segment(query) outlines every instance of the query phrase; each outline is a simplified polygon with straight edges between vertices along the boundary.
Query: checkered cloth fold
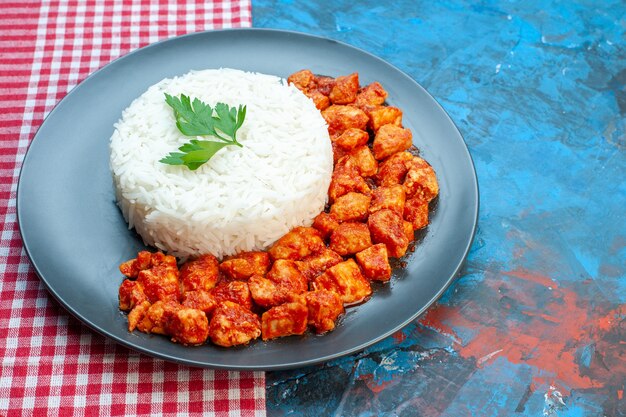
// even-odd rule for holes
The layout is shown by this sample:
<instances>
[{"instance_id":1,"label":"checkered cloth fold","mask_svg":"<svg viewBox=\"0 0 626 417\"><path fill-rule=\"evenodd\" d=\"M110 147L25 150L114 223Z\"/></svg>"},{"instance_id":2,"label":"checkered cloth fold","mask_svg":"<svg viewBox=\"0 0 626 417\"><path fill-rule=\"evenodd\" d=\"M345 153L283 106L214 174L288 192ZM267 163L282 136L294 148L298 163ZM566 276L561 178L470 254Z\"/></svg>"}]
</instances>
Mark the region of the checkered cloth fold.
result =
<instances>
[{"instance_id":1,"label":"checkered cloth fold","mask_svg":"<svg viewBox=\"0 0 626 417\"><path fill-rule=\"evenodd\" d=\"M135 353L94 333L71 316L51 298L31 268L21 242L17 224L15 203L17 179L25 152L43 118L68 91L92 72L125 53L158 40L188 33L219 28L251 26L251 7L249 1L157 0L72 0L14 1L0 0L0 217L1 221L0 256L0 416L146 416L265 415L264 373L215 371L176 365Z\"/></svg>"}]
</instances>

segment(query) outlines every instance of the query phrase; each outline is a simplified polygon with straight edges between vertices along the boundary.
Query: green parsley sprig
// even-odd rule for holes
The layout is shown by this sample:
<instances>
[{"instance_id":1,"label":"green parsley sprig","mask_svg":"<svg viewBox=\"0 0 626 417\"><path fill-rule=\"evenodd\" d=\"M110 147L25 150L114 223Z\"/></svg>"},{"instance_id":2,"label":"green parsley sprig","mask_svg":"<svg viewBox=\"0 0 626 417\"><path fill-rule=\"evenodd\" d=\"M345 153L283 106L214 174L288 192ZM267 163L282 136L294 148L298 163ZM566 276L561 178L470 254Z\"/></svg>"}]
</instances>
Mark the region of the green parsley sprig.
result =
<instances>
[{"instance_id":1,"label":"green parsley sprig","mask_svg":"<svg viewBox=\"0 0 626 417\"><path fill-rule=\"evenodd\" d=\"M236 135L237 131L243 124L246 114L246 106L231 107L223 103L217 103L214 108L194 97L193 102L190 97L182 94L178 98L165 93L166 103L173 108L177 126L180 132L187 136L211 136L221 141L198 140L193 139L178 148L179 152L172 152L159 161L170 165L185 165L191 170L195 170L205 163L221 149L226 146L233 145L244 147L237 140Z\"/></svg>"}]
</instances>

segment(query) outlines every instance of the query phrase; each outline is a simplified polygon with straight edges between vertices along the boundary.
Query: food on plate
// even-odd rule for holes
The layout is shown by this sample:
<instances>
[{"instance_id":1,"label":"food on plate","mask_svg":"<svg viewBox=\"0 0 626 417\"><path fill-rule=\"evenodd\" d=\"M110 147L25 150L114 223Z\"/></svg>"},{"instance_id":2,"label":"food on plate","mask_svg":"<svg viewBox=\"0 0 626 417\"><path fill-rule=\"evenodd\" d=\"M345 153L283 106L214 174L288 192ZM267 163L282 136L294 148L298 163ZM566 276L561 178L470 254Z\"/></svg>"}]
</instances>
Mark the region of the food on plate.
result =
<instances>
[{"instance_id":1,"label":"food on plate","mask_svg":"<svg viewBox=\"0 0 626 417\"><path fill-rule=\"evenodd\" d=\"M282 85L274 77L224 70L218 73L193 73L157 84L127 109L112 139L112 165L122 212L147 242L169 253L140 251L137 257L119 265L125 278L119 288L119 308L128 313L128 330L165 335L182 345L201 345L208 342L225 347L245 345L258 338L265 341L312 332L320 335L335 329L346 308L369 300L377 286L392 280L392 259L406 256L416 231L429 225L429 204L440 192L435 172L412 145L412 132L403 125L401 109L384 104L389 95L378 81L361 87L358 73L333 78L302 70L288 77L289 86ZM193 99L204 88L220 84L213 77L223 77L230 88L241 87L236 78L249 88L241 97L224 90ZM285 120L311 123L313 127L299 132L293 126L284 128L294 135L295 144L283 143L292 140L278 133L279 140L261 141L282 128ZM158 148L158 152L150 153L151 161L124 141L139 137ZM159 126L152 134L162 133L164 145L146 139L152 121ZM136 117L143 111L156 111L160 116L145 123ZM202 135L207 132L208 139L184 139L178 134L185 132ZM288 101L287 107L272 100L274 92ZM292 158L286 151L301 147L306 148ZM167 103L157 102L157 95L167 91ZM224 187L224 198L208 191ZM252 208L268 208L274 217L262 217L266 213ZM279 199L273 187L286 184ZM268 171L253 162L277 165ZM267 178L273 175L285 175L288 179ZM169 188L167 193L156 189L157 185ZM231 107L240 100L247 107ZM140 168L130 167L135 157ZM181 256L180 265L172 254ZM203 143L219 141L220 146ZM324 135L319 132L320 117ZM182 94L177 101L171 94ZM178 145L180 153L170 151ZM152 173L157 179L145 179ZM324 193L319 201L319 187Z\"/></svg>"},{"instance_id":2,"label":"food on plate","mask_svg":"<svg viewBox=\"0 0 626 417\"><path fill-rule=\"evenodd\" d=\"M118 204L130 228L134 228L146 244L181 258L194 257L209 253L219 258L245 251L262 251L294 227L310 225L314 217L324 209L333 166L332 148L325 121L313 103L297 89L274 76L228 69L193 71L181 76L160 81L131 103L117 123L110 142L110 162ZM200 129L207 117L196 120L189 113L190 107L200 115L208 113L207 106L212 108L211 120L222 113L226 121L235 122L234 126L215 121L212 128L229 141L231 132L240 146L225 146L211 156L209 162L194 167L195 156L205 161L204 142L217 143L221 140L213 136L187 136L208 132ZM167 164L160 161L184 153L175 151L184 145L193 159L186 161L193 166ZM245 119L235 131L243 112L245 107ZM188 115L188 119L181 119L180 114Z\"/></svg>"}]
</instances>

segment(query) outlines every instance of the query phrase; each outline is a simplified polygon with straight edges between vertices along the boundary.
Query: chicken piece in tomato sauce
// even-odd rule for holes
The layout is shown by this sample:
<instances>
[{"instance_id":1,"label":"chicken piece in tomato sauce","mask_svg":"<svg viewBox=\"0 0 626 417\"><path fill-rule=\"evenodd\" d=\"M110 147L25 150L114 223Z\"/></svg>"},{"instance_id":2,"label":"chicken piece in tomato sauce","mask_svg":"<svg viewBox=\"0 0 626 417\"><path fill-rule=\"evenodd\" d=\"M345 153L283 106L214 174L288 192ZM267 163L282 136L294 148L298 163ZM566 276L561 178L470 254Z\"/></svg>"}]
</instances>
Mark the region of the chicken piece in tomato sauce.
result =
<instances>
[{"instance_id":1,"label":"chicken piece in tomato sauce","mask_svg":"<svg viewBox=\"0 0 626 417\"><path fill-rule=\"evenodd\" d=\"M262 340L268 340L293 335L301 335L307 330L308 310L306 306L297 302L291 302L276 306L271 308L262 314Z\"/></svg>"},{"instance_id":2,"label":"chicken piece in tomato sauce","mask_svg":"<svg viewBox=\"0 0 626 417\"><path fill-rule=\"evenodd\" d=\"M119 268L122 274L130 278L137 278L140 271L151 268L155 266L163 264L172 267L176 267L177 263L175 257L158 252L152 253L148 251L140 251L136 258L132 259L121 264Z\"/></svg>"},{"instance_id":3,"label":"chicken piece in tomato sauce","mask_svg":"<svg viewBox=\"0 0 626 417\"><path fill-rule=\"evenodd\" d=\"M378 172L376 176L376 181L379 186L390 186L403 183L409 169L406 164L413 159L413 155L408 152L398 152L380 163Z\"/></svg>"},{"instance_id":4,"label":"chicken piece in tomato sauce","mask_svg":"<svg viewBox=\"0 0 626 417\"><path fill-rule=\"evenodd\" d=\"M329 201L332 203L338 198L350 192L357 192L368 195L370 194L371 190L368 184L360 174L359 170L354 166L354 162L350 159L342 158L336 165L332 175L328 193L329 195Z\"/></svg>"},{"instance_id":5,"label":"chicken piece in tomato sauce","mask_svg":"<svg viewBox=\"0 0 626 417\"><path fill-rule=\"evenodd\" d=\"M331 138L333 143L339 146L343 149L349 151L357 147L362 146L367 144L369 140L369 134L365 131L360 129L354 128L349 128L344 131L335 137Z\"/></svg>"},{"instance_id":6,"label":"chicken piece in tomato sauce","mask_svg":"<svg viewBox=\"0 0 626 417\"><path fill-rule=\"evenodd\" d=\"M416 230L421 229L427 226L429 222L429 204L420 197L413 197L415 198L408 199L405 204L403 214L405 220L411 222L413 229Z\"/></svg>"},{"instance_id":7,"label":"chicken piece in tomato sauce","mask_svg":"<svg viewBox=\"0 0 626 417\"><path fill-rule=\"evenodd\" d=\"M382 243L386 245L389 256L398 258L404 255L408 249L409 240L406 235L403 222L403 218L397 213L389 209L382 209L370 214L368 221L368 225L373 243Z\"/></svg>"},{"instance_id":8,"label":"chicken piece in tomato sauce","mask_svg":"<svg viewBox=\"0 0 626 417\"><path fill-rule=\"evenodd\" d=\"M365 145L359 146L350 151L345 157L349 159L353 165L357 170L362 177L371 177L377 174L378 170L378 163L369 147Z\"/></svg>"},{"instance_id":9,"label":"chicken piece in tomato sauce","mask_svg":"<svg viewBox=\"0 0 626 417\"><path fill-rule=\"evenodd\" d=\"M339 222L360 221L365 221L367 218L370 206L371 196L355 192L350 192L337 198L331 206L330 209L330 214L334 215Z\"/></svg>"},{"instance_id":10,"label":"chicken piece in tomato sauce","mask_svg":"<svg viewBox=\"0 0 626 417\"><path fill-rule=\"evenodd\" d=\"M247 309L251 309L253 305L252 303L252 299L249 288L247 283L243 281L229 281L231 282L222 281L212 290L210 292L211 298L212 296L218 306L226 301L228 301L236 303Z\"/></svg>"},{"instance_id":11,"label":"chicken piece in tomato sauce","mask_svg":"<svg viewBox=\"0 0 626 417\"><path fill-rule=\"evenodd\" d=\"M120 310L126 311L130 311L136 306L147 300L147 298L144 292L142 283L128 279L125 279L120 286L118 291L119 299L119 306Z\"/></svg>"},{"instance_id":12,"label":"chicken piece in tomato sauce","mask_svg":"<svg viewBox=\"0 0 626 417\"><path fill-rule=\"evenodd\" d=\"M184 298L182 303L181 303L183 307L194 308L203 311L209 318L217 306L217 302L215 297L209 292L202 290L198 290L196 291L189 291L184 294Z\"/></svg>"},{"instance_id":13,"label":"chicken piece in tomato sauce","mask_svg":"<svg viewBox=\"0 0 626 417\"><path fill-rule=\"evenodd\" d=\"M358 73L353 73L349 75L337 77L329 95L330 101L334 104L350 104L356 100L359 89L359 80Z\"/></svg>"},{"instance_id":14,"label":"chicken piece in tomato sauce","mask_svg":"<svg viewBox=\"0 0 626 417\"><path fill-rule=\"evenodd\" d=\"M326 249L318 254L307 256L303 260L294 262L302 274L309 282L313 280L327 269L343 261L342 257L331 249Z\"/></svg>"},{"instance_id":15,"label":"chicken piece in tomato sauce","mask_svg":"<svg viewBox=\"0 0 626 417\"><path fill-rule=\"evenodd\" d=\"M356 304L361 302L371 295L372 290L368 280L363 276L359 267L353 258L338 264L330 268L312 282L313 290L327 290L335 292L339 295L344 305Z\"/></svg>"},{"instance_id":16,"label":"chicken piece in tomato sauce","mask_svg":"<svg viewBox=\"0 0 626 417\"><path fill-rule=\"evenodd\" d=\"M411 160L406 163L408 170L403 184L406 189L408 197L418 197L425 201L430 201L438 195L439 191L438 183L435 172L428 162L421 158L414 156Z\"/></svg>"},{"instance_id":17,"label":"chicken piece in tomato sauce","mask_svg":"<svg viewBox=\"0 0 626 417\"><path fill-rule=\"evenodd\" d=\"M160 300L178 300L179 294L179 272L177 267L162 263L145 270L140 271L136 281L142 285L144 293L149 301L153 303Z\"/></svg>"},{"instance_id":18,"label":"chicken piece in tomato sauce","mask_svg":"<svg viewBox=\"0 0 626 417\"><path fill-rule=\"evenodd\" d=\"M362 271L365 277L371 280L381 281L385 282L390 280L392 271L389 261L387 252L387 248L385 244L380 243L372 246L360 252L355 255L356 260Z\"/></svg>"},{"instance_id":19,"label":"chicken piece in tomato sauce","mask_svg":"<svg viewBox=\"0 0 626 417\"><path fill-rule=\"evenodd\" d=\"M120 272L124 275L130 278L137 278L138 274L141 270L147 269L152 266L151 263L152 254L148 251L140 251L135 258L127 261L123 263L119 266Z\"/></svg>"},{"instance_id":20,"label":"chicken piece in tomato sauce","mask_svg":"<svg viewBox=\"0 0 626 417\"><path fill-rule=\"evenodd\" d=\"M225 347L247 344L261 335L261 324L258 316L249 310L237 304L230 301L225 301L217 307L209 323L209 338L214 344Z\"/></svg>"},{"instance_id":21,"label":"chicken piece in tomato sauce","mask_svg":"<svg viewBox=\"0 0 626 417\"><path fill-rule=\"evenodd\" d=\"M325 246L321 235L319 231L311 227L297 227L292 230L280 238L268 251L270 256L275 260L282 259L299 260L311 254L320 252Z\"/></svg>"},{"instance_id":22,"label":"chicken piece in tomato sauce","mask_svg":"<svg viewBox=\"0 0 626 417\"><path fill-rule=\"evenodd\" d=\"M372 147L373 154L377 160L382 160L398 152L404 151L408 149L412 146L412 134L410 130L391 124L387 124L380 127L375 135Z\"/></svg>"},{"instance_id":23,"label":"chicken piece in tomato sauce","mask_svg":"<svg viewBox=\"0 0 626 417\"><path fill-rule=\"evenodd\" d=\"M256 304L263 308L267 308L287 302L308 289L308 280L302 273L298 265L302 261L293 261L280 259L275 262L265 278L259 275L252 276L248 282L252 298ZM317 255L310 255L311 258Z\"/></svg>"},{"instance_id":24,"label":"chicken piece in tomato sauce","mask_svg":"<svg viewBox=\"0 0 626 417\"><path fill-rule=\"evenodd\" d=\"M387 91L385 90L379 82L374 82L364 87L359 91L355 100L354 105L358 107L375 106L383 105L388 95Z\"/></svg>"},{"instance_id":25,"label":"chicken piece in tomato sauce","mask_svg":"<svg viewBox=\"0 0 626 417\"><path fill-rule=\"evenodd\" d=\"M147 300L146 300L133 307L133 308L129 313L127 317L128 323L128 329L131 333L135 329L146 314L151 305L151 303Z\"/></svg>"},{"instance_id":26,"label":"chicken piece in tomato sauce","mask_svg":"<svg viewBox=\"0 0 626 417\"><path fill-rule=\"evenodd\" d=\"M401 185L398 184L390 186L381 186L372 191L372 198L369 210L370 213L383 209L389 209L396 212L402 216L404 213L404 208L406 200L406 195L405 188Z\"/></svg>"},{"instance_id":27,"label":"chicken piece in tomato sauce","mask_svg":"<svg viewBox=\"0 0 626 417\"><path fill-rule=\"evenodd\" d=\"M335 229L339 226L340 222L333 214L323 212L316 216L313 222L312 227L318 230L321 234L324 239L327 239Z\"/></svg>"},{"instance_id":28,"label":"chicken piece in tomato sauce","mask_svg":"<svg viewBox=\"0 0 626 417\"><path fill-rule=\"evenodd\" d=\"M331 234L329 248L342 256L351 255L361 251L372 245L369 228L366 224L355 222L346 222L348 223L343 223Z\"/></svg>"},{"instance_id":29,"label":"chicken piece in tomato sauce","mask_svg":"<svg viewBox=\"0 0 626 417\"><path fill-rule=\"evenodd\" d=\"M345 311L341 297L336 292L325 290L318 290L305 293L305 298L308 311L308 324L313 327L316 333L320 334L334 330L337 320Z\"/></svg>"},{"instance_id":30,"label":"chicken piece in tomato sauce","mask_svg":"<svg viewBox=\"0 0 626 417\"><path fill-rule=\"evenodd\" d=\"M332 105L321 112L329 127L329 134L332 135L340 134L344 131L351 128L356 128L362 130L366 130L368 123L370 119L364 111L356 107L345 105Z\"/></svg>"},{"instance_id":31,"label":"chicken piece in tomato sauce","mask_svg":"<svg viewBox=\"0 0 626 417\"><path fill-rule=\"evenodd\" d=\"M290 292L301 293L308 289L308 281L300 271L295 261L280 259L275 261L272 267L268 273L267 278L286 289Z\"/></svg>"},{"instance_id":32,"label":"chicken piece in tomato sauce","mask_svg":"<svg viewBox=\"0 0 626 417\"><path fill-rule=\"evenodd\" d=\"M332 104L328 96L324 95L318 90L312 90L306 94L314 103L317 109L321 111L326 109Z\"/></svg>"},{"instance_id":33,"label":"chicken piece in tomato sauce","mask_svg":"<svg viewBox=\"0 0 626 417\"><path fill-rule=\"evenodd\" d=\"M315 76L310 70L306 69L304 70L298 71L290 75L287 79L288 83L293 85L301 91L307 94L310 90L315 89L317 84L315 80Z\"/></svg>"},{"instance_id":34,"label":"chicken piece in tomato sauce","mask_svg":"<svg viewBox=\"0 0 626 417\"><path fill-rule=\"evenodd\" d=\"M205 313L197 309L185 307L181 307L167 317L166 326L167 334L171 336L173 342L177 342L182 344L191 346L203 344L207 340L209 332L209 323Z\"/></svg>"},{"instance_id":35,"label":"chicken piece in tomato sauce","mask_svg":"<svg viewBox=\"0 0 626 417\"><path fill-rule=\"evenodd\" d=\"M312 99L318 110L323 110L331 105L331 101L328 93L324 94L318 87L319 78L309 70L302 70L292 74L288 78L288 83L293 85L301 91L307 96Z\"/></svg>"},{"instance_id":36,"label":"chicken piece in tomato sauce","mask_svg":"<svg viewBox=\"0 0 626 417\"><path fill-rule=\"evenodd\" d=\"M402 112L399 108L391 106L369 106L364 108L365 112L368 117L368 126L375 134L383 125L392 124L398 126L402 126Z\"/></svg>"},{"instance_id":37,"label":"chicken piece in tomato sauce","mask_svg":"<svg viewBox=\"0 0 626 417\"><path fill-rule=\"evenodd\" d=\"M219 279L219 263L216 257L210 254L206 254L200 256L193 260L189 260L183 264L180 270L180 282L181 294L184 294L188 291L203 290L208 291L215 287Z\"/></svg>"},{"instance_id":38,"label":"chicken piece in tomato sauce","mask_svg":"<svg viewBox=\"0 0 626 417\"><path fill-rule=\"evenodd\" d=\"M316 87L317 91L326 96L329 96L336 82L335 78L327 76L321 75L315 75L315 79Z\"/></svg>"},{"instance_id":39,"label":"chicken piece in tomato sauce","mask_svg":"<svg viewBox=\"0 0 626 417\"><path fill-rule=\"evenodd\" d=\"M253 301L258 306L265 309L285 303L293 298L294 292L282 285L264 277L256 275L249 279L248 284Z\"/></svg>"},{"instance_id":40,"label":"chicken piece in tomato sauce","mask_svg":"<svg viewBox=\"0 0 626 417\"><path fill-rule=\"evenodd\" d=\"M415 239L415 231L411 222L404 220L403 221L403 228L405 235L410 243L411 242Z\"/></svg>"},{"instance_id":41,"label":"chicken piece in tomato sauce","mask_svg":"<svg viewBox=\"0 0 626 417\"><path fill-rule=\"evenodd\" d=\"M137 329L145 333L150 333L166 335L170 333L167 332L166 324L169 317L181 308L180 304L171 300L165 301L158 301L149 306L149 307L137 325Z\"/></svg>"},{"instance_id":42,"label":"chicken piece in tomato sauce","mask_svg":"<svg viewBox=\"0 0 626 417\"><path fill-rule=\"evenodd\" d=\"M269 254L267 252L259 251L251 251L249 252L243 252L228 258L221 263L219 267L220 270L227 278L235 280L245 280L254 275L259 275L264 276L268 271L270 264Z\"/></svg>"}]
</instances>

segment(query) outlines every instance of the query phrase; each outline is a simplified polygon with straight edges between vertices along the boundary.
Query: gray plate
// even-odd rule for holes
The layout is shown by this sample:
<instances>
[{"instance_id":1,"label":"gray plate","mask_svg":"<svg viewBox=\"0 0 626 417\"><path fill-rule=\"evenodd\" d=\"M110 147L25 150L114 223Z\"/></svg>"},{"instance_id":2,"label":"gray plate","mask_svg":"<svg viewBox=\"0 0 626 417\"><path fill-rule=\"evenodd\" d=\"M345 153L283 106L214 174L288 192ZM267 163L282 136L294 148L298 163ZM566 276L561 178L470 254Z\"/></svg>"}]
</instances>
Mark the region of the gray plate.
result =
<instances>
[{"instance_id":1,"label":"gray plate","mask_svg":"<svg viewBox=\"0 0 626 417\"><path fill-rule=\"evenodd\" d=\"M398 330L415 319L440 296L458 272L467 254L475 231L478 209L478 189L473 163L463 139L446 113L424 89L408 76L384 61L363 51L336 41L292 32L257 29L237 29L193 34L161 42L130 53L97 71L69 93L56 107L41 126L25 157L18 185L17 212L24 245L37 273L52 295L72 314L96 331L132 349L167 360L197 366L242 370L246 369L265 370L295 367L317 363L361 350ZM197 69L227 67L284 76L306 67L316 73L336 76L358 71L363 84L379 80L389 93L389 103L404 110L404 124L413 131L415 144L437 172L441 191L430 225L420 236L420 242L405 268L396 270L391 284L377 287L374 297L366 304L349 309L336 331L324 336L290 337L267 343L258 341L245 348L224 349L213 346L187 347L172 343L165 337L128 332L126 317L118 311L117 292L122 279L117 266L145 247L133 232L129 231L116 205L108 163L108 143L115 123L132 100L161 79Z\"/></svg>"}]
</instances>

